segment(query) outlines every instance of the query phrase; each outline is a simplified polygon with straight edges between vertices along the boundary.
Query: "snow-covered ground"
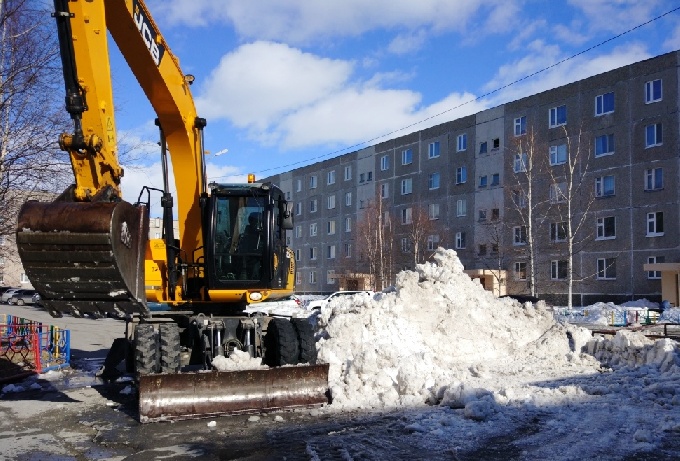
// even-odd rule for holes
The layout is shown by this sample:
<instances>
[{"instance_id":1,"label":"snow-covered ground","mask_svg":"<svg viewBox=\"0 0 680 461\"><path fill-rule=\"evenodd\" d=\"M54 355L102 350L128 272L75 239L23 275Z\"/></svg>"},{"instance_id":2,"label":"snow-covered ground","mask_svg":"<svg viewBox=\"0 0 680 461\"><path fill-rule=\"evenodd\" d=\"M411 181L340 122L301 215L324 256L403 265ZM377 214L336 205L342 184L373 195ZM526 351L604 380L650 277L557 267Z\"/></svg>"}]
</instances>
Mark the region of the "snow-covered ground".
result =
<instances>
[{"instance_id":1,"label":"snow-covered ground","mask_svg":"<svg viewBox=\"0 0 680 461\"><path fill-rule=\"evenodd\" d=\"M465 274L454 250L438 250L434 262L418 266L416 271L400 272L393 292L377 294L373 299L361 298L339 299L315 314L303 308L285 315L308 316L318 327L319 360L330 364L329 385L333 400L321 413L370 413L401 412L404 426L424 450L467 452L504 436L524 460L620 459L631 455L654 454L662 448L668 452L668 440L680 441L680 355L678 343L670 339L649 340L640 332L621 330L611 337L594 336L578 323L610 325L614 312L628 311L627 320L645 323L648 307L658 307L645 301L622 306L605 304L570 310L548 307L543 303L522 305L510 298L498 299ZM219 361L224 369L241 369L249 360L240 355ZM664 311L662 320L677 321L678 309Z\"/></svg>"}]
</instances>

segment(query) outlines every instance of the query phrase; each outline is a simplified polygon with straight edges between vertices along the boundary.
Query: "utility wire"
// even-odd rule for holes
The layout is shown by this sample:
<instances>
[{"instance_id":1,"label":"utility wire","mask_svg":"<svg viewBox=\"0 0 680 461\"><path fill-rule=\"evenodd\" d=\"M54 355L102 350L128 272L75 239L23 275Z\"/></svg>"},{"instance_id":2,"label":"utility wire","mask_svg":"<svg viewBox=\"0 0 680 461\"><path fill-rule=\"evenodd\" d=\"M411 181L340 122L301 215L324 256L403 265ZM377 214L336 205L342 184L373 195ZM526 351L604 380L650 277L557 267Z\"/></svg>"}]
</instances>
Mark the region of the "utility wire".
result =
<instances>
[{"instance_id":1,"label":"utility wire","mask_svg":"<svg viewBox=\"0 0 680 461\"><path fill-rule=\"evenodd\" d=\"M428 117L413 123L372 138L362 142L347 146L331 152L284 165L260 170L257 174L275 170L292 167L300 164L312 162L339 154L354 150L373 142L390 136L421 124L425 122L460 108L466 105L480 100L551 69L604 45L636 30L646 26L662 18L680 10L680 6L668 11L647 21L609 38L590 47L516 80L460 104Z\"/></svg>"}]
</instances>

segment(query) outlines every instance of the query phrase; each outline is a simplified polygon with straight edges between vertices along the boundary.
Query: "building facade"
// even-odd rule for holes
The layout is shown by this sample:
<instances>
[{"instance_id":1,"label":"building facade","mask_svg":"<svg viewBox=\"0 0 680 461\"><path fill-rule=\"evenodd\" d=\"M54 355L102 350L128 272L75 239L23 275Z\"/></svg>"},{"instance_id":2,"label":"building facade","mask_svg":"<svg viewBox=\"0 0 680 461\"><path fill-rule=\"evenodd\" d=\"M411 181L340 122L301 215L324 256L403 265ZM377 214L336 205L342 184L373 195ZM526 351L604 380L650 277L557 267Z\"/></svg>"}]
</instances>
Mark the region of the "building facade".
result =
<instances>
[{"instance_id":1,"label":"building facade","mask_svg":"<svg viewBox=\"0 0 680 461\"><path fill-rule=\"evenodd\" d=\"M373 212L364 213L370 203L380 200L383 210L389 210L394 245L408 253L408 225L418 210L425 210L430 220L437 224L428 232L428 250L441 246L455 249L467 270L505 273L499 281L509 293L529 293L533 284L536 294L555 303L566 303L571 278L574 304L644 298L660 300L660 272L644 270L643 264L680 262L680 249L678 180L680 165L678 134L678 52L672 52L400 137L361 150L266 178L279 185L294 204L295 226L288 239L296 255L298 292L324 293L336 290L341 274L353 270L362 256L356 225L364 219L377 219Z\"/></svg>"}]
</instances>

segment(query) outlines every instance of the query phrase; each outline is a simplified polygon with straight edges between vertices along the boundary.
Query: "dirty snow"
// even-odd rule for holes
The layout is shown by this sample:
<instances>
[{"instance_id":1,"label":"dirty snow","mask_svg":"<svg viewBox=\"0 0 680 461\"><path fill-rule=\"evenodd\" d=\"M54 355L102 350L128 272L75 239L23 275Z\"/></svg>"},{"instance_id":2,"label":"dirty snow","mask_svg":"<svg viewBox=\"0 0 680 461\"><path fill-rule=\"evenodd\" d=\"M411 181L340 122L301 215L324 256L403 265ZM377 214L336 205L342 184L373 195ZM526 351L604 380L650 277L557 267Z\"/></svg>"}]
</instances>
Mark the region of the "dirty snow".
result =
<instances>
[{"instance_id":1,"label":"dirty snow","mask_svg":"<svg viewBox=\"0 0 680 461\"><path fill-rule=\"evenodd\" d=\"M329 383L333 400L332 411L402 409L428 405L460 410L464 423L449 416L429 417L413 423L412 429L443 439L468 431L478 435L491 433L511 423L517 412L530 410L549 415L548 419L555 427L534 436L536 443L545 445L545 456L555 459L571 459L595 452L616 440L621 451L652 450L655 443L667 433L680 431L680 361L677 343L668 339L653 341L638 333L621 331L611 339L593 338L590 330L558 320L544 303L522 305L508 298L499 299L465 274L454 250L439 249L434 261L399 274L394 292L379 294L373 299L339 299L323 309L318 320L322 336L318 343L319 360L330 364ZM583 444L583 434L577 431L587 430L589 434L600 433L603 439L592 446ZM555 430L560 434L559 449L555 445Z\"/></svg>"}]
</instances>

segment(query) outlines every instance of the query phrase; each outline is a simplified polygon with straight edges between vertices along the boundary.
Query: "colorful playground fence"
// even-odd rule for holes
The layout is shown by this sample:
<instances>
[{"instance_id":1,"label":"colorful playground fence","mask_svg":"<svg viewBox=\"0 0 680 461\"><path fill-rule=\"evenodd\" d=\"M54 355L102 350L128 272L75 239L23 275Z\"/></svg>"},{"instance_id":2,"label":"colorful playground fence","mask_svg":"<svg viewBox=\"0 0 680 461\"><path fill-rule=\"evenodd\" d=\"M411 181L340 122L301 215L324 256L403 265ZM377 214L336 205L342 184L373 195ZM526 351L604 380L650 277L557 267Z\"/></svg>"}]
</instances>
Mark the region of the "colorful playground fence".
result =
<instances>
[{"instance_id":1,"label":"colorful playground fence","mask_svg":"<svg viewBox=\"0 0 680 461\"><path fill-rule=\"evenodd\" d=\"M22 375L42 373L68 366L70 362L70 331L51 325L47 325L18 317L7 315L3 323L0 323L0 380L4 380Z\"/></svg>"}]
</instances>

